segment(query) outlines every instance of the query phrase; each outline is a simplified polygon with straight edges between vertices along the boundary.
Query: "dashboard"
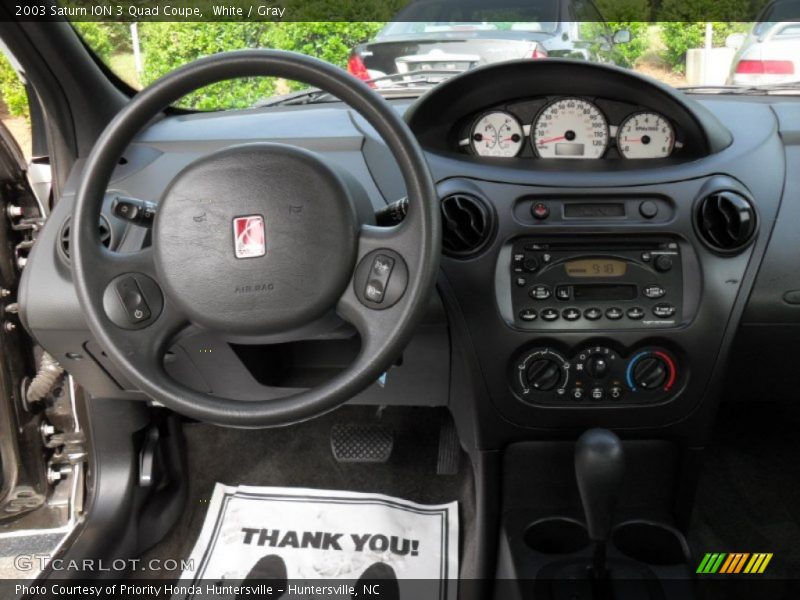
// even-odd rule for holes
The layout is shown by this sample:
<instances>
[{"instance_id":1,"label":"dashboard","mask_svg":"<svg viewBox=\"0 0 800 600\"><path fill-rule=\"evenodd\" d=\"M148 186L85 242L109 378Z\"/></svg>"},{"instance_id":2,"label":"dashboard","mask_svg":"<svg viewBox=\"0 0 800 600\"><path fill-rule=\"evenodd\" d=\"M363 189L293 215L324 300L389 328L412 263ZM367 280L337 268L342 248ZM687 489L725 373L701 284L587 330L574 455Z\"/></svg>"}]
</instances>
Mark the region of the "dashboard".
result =
<instances>
[{"instance_id":1,"label":"dashboard","mask_svg":"<svg viewBox=\"0 0 800 600\"><path fill-rule=\"evenodd\" d=\"M392 101L422 145L442 201L445 245L438 290L427 319L387 378L353 399L358 403L448 405L475 424L480 447L493 448L533 432L574 432L596 425L642 432L667 430L690 438L721 397L727 362L742 324L774 325L756 345L790 333L783 325L800 322L800 274L788 249L800 247L800 203L784 201L800 194L800 174L785 165L800 161L800 120L797 99L773 97L691 97L619 68L555 60L504 63L476 69L443 83L417 99ZM151 125L130 146L114 176L103 217L114 249L126 252L150 243L147 229L120 219L112 210L114 193L146 200L155 205L173 177L188 164L210 152L237 144L264 140L307 148L359 181L367 208L376 213L406 194L389 149L364 119L339 102L315 105L265 108L215 114L173 115ZM175 342L165 369L195 389L243 399L285 395L334 372L358 353L358 340L333 317L300 339L251 339L193 331ZM62 242L80 172L75 170L25 269L22 288L25 324L94 397L143 399L115 370L83 324Z\"/></svg>"}]
</instances>

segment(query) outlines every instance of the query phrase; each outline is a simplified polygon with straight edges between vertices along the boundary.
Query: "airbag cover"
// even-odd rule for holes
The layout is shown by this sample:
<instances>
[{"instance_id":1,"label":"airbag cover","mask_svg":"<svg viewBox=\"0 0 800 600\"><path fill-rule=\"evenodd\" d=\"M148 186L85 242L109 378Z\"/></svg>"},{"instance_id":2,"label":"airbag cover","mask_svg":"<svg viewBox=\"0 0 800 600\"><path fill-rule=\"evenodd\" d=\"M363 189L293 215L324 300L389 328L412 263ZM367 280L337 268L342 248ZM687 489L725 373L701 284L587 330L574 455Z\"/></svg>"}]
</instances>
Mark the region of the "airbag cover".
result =
<instances>
[{"instance_id":1,"label":"airbag cover","mask_svg":"<svg viewBox=\"0 0 800 600\"><path fill-rule=\"evenodd\" d=\"M156 267L168 300L174 301L194 323L217 331L255 334L280 332L310 322L332 308L350 280L356 255L358 226L352 198L343 180L314 153L282 144L257 143L230 147L197 160L180 172L161 199L153 232ZM242 226L249 226L244 238Z\"/></svg>"}]
</instances>

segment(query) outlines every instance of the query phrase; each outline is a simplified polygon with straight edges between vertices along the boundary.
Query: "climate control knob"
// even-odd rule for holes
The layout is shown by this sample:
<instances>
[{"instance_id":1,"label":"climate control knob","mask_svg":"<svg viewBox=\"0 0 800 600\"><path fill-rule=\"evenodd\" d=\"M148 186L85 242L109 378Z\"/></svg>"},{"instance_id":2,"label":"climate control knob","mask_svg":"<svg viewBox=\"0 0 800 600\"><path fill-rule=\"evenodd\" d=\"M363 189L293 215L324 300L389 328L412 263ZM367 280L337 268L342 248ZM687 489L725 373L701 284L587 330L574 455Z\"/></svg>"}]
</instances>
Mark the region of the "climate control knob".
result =
<instances>
[{"instance_id":1,"label":"climate control knob","mask_svg":"<svg viewBox=\"0 0 800 600\"><path fill-rule=\"evenodd\" d=\"M634 367L633 372L633 378L634 384L638 387L646 390L658 388L665 382L667 375L667 367L663 360L654 356L639 359Z\"/></svg>"},{"instance_id":2,"label":"climate control knob","mask_svg":"<svg viewBox=\"0 0 800 600\"><path fill-rule=\"evenodd\" d=\"M531 399L535 397L537 401L550 401L565 395L570 377L570 364L560 353L548 348L536 348L528 351L517 360L514 367L513 383L517 391L523 399Z\"/></svg>"},{"instance_id":3,"label":"climate control knob","mask_svg":"<svg viewBox=\"0 0 800 600\"><path fill-rule=\"evenodd\" d=\"M530 363L527 368L525 375L529 386L538 391L549 391L555 388L561 380L561 366L554 360L547 358L540 358Z\"/></svg>"},{"instance_id":4,"label":"climate control knob","mask_svg":"<svg viewBox=\"0 0 800 600\"><path fill-rule=\"evenodd\" d=\"M590 376L595 379L603 379L608 372L609 366L609 359L605 356L601 354L592 354L586 361L585 368Z\"/></svg>"},{"instance_id":5,"label":"climate control knob","mask_svg":"<svg viewBox=\"0 0 800 600\"><path fill-rule=\"evenodd\" d=\"M677 369L675 361L668 353L662 350L650 350L640 352L634 356L628 364L626 376L629 387L634 391L640 390L645 391L659 390L668 391L672 388L677 378Z\"/></svg>"}]
</instances>

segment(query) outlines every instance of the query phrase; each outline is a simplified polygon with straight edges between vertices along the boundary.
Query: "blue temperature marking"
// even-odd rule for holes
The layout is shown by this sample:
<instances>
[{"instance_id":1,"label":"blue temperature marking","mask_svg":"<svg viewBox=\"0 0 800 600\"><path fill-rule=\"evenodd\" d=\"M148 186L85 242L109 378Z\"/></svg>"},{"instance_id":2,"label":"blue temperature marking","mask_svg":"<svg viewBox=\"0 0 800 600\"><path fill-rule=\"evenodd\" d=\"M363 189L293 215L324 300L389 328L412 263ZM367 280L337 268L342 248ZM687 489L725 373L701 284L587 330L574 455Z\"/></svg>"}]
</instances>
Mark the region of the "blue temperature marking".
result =
<instances>
[{"instance_id":1,"label":"blue temperature marking","mask_svg":"<svg viewBox=\"0 0 800 600\"><path fill-rule=\"evenodd\" d=\"M633 358L628 365L626 372L626 379L630 389L634 392L636 389L633 383L632 374L633 367L640 358L648 353L647 351L643 351L633 357Z\"/></svg>"}]
</instances>

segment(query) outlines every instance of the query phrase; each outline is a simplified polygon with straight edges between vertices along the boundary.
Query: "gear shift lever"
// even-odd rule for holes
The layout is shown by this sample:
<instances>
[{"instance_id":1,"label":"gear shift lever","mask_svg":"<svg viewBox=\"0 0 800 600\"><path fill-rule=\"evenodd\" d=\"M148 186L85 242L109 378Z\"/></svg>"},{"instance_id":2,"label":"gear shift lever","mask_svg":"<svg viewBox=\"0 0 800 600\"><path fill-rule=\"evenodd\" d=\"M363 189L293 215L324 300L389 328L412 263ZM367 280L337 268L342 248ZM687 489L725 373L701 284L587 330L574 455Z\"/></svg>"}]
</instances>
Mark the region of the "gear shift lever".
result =
<instances>
[{"instance_id":1,"label":"gear shift lever","mask_svg":"<svg viewBox=\"0 0 800 600\"><path fill-rule=\"evenodd\" d=\"M613 514L617 501L625 467L623 447L618 437L609 430L597 428L584 432L578 440L575 449L575 469L577 482L584 510L589 537L595 544L592 570L595 577L600 578L605 574L606 546L610 533Z\"/></svg>"}]
</instances>

